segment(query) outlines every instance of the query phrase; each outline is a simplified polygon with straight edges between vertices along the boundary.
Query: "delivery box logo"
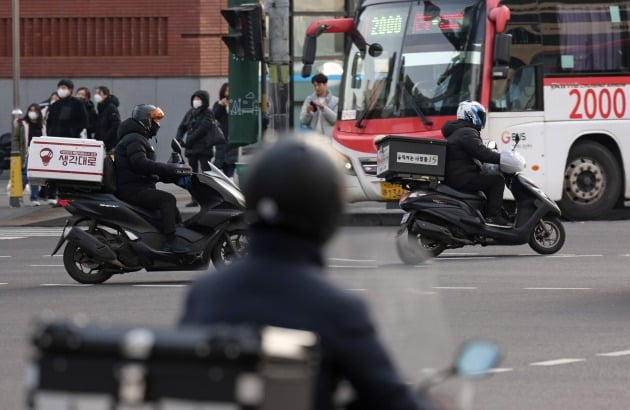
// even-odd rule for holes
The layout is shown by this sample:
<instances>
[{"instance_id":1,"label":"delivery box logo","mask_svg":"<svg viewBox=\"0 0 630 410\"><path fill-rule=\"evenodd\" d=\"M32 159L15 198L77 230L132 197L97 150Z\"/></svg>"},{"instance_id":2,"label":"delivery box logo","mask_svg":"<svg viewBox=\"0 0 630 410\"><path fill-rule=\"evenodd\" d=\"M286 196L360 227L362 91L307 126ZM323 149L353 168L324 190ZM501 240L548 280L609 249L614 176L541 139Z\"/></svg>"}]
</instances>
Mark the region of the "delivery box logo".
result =
<instances>
[{"instance_id":1,"label":"delivery box logo","mask_svg":"<svg viewBox=\"0 0 630 410\"><path fill-rule=\"evenodd\" d=\"M50 162L53 157L53 151L49 148L44 148L40 150L40 157L44 166L48 166Z\"/></svg>"}]
</instances>

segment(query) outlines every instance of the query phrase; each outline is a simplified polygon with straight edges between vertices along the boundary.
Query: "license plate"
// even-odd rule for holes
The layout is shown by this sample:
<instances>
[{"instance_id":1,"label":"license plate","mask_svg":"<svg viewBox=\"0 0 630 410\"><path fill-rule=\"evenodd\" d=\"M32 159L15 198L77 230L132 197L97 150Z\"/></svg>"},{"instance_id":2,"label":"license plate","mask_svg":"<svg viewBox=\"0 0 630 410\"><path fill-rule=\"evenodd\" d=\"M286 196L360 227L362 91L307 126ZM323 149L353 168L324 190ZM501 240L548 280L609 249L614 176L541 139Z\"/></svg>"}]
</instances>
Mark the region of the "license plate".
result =
<instances>
[{"instance_id":1,"label":"license plate","mask_svg":"<svg viewBox=\"0 0 630 410\"><path fill-rule=\"evenodd\" d=\"M397 200L401 198L407 191L399 184L390 183L390 182L383 181L381 184L381 196L383 200Z\"/></svg>"}]
</instances>

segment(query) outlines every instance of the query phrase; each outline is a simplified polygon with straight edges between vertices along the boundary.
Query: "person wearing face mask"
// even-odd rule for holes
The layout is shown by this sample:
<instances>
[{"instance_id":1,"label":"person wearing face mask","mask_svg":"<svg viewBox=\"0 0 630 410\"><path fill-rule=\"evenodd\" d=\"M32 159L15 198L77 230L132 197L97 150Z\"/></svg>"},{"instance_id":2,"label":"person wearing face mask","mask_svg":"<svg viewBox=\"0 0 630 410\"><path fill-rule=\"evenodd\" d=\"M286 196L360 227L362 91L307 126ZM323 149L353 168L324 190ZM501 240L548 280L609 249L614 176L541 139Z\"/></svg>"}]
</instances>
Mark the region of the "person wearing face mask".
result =
<instances>
[{"instance_id":1,"label":"person wearing face mask","mask_svg":"<svg viewBox=\"0 0 630 410\"><path fill-rule=\"evenodd\" d=\"M199 167L203 172L210 169L209 163L213 156L213 148L209 134L213 124L214 115L209 107L209 95L207 91L199 90L193 93L191 97L191 108L187 111L178 128L176 138L185 149L185 154L194 173L198 172ZM198 206L198 203L193 199L185 206L190 207Z\"/></svg>"},{"instance_id":2,"label":"person wearing face mask","mask_svg":"<svg viewBox=\"0 0 630 410\"><path fill-rule=\"evenodd\" d=\"M68 79L63 79L58 82L57 94L60 98L59 101L51 105L48 110L47 127L48 134L51 136L61 137L80 138L82 130L88 128L88 115L85 104L77 98L72 96L74 85L72 81Z\"/></svg>"},{"instance_id":3,"label":"person wearing face mask","mask_svg":"<svg viewBox=\"0 0 630 410\"><path fill-rule=\"evenodd\" d=\"M158 132L164 113L160 108L150 104L141 104L134 107L130 118L123 121L118 130L120 141L115 147L116 195L125 202L154 211L160 211L160 230L166 235L166 241L162 250L166 252L186 252L174 243L176 226L181 220L176 204L176 199L174 195L168 192L156 189L156 182L174 183L184 173L190 173L190 167L186 165L157 162L155 151L150 141Z\"/></svg>"},{"instance_id":4,"label":"person wearing face mask","mask_svg":"<svg viewBox=\"0 0 630 410\"><path fill-rule=\"evenodd\" d=\"M16 119L13 135L15 141L20 148L20 153L23 169L23 177L22 179L24 187L28 182L26 172L26 158L31 140L35 137L46 136L46 128L40 107L36 102L29 105L25 115L20 119ZM39 185L30 184L30 201L32 206L39 206Z\"/></svg>"},{"instance_id":5,"label":"person wearing face mask","mask_svg":"<svg viewBox=\"0 0 630 410\"><path fill-rule=\"evenodd\" d=\"M117 130L121 122L118 106L119 106L119 101L117 97L110 93L109 87L104 86L100 86L95 89L93 100L97 104L98 112L95 129L95 139L103 141L108 152L112 151L118 142Z\"/></svg>"},{"instance_id":6,"label":"person wearing face mask","mask_svg":"<svg viewBox=\"0 0 630 410\"><path fill-rule=\"evenodd\" d=\"M85 104L86 110L88 114L88 124L86 129L82 133L82 137L87 138L94 139L94 135L96 123L97 115L96 109L92 99L90 90L86 87L79 87L76 92L75 97L81 100Z\"/></svg>"}]
</instances>

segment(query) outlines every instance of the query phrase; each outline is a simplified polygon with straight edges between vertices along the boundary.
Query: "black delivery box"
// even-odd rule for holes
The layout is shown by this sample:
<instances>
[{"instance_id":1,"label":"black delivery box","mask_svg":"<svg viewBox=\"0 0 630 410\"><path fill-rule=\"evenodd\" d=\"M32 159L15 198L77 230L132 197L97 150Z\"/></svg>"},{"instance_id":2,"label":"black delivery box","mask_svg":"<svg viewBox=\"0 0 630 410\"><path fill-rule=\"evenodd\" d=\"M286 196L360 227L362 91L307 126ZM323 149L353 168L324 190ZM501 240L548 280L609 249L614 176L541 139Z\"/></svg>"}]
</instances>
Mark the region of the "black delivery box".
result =
<instances>
[{"instance_id":1,"label":"black delivery box","mask_svg":"<svg viewBox=\"0 0 630 410\"><path fill-rule=\"evenodd\" d=\"M413 179L432 178L443 179L445 170L446 152L446 140L389 135L375 141L377 152L377 177L388 180L399 179Z\"/></svg>"},{"instance_id":2,"label":"black delivery box","mask_svg":"<svg viewBox=\"0 0 630 410\"><path fill-rule=\"evenodd\" d=\"M220 325L166 329L130 326L103 326L62 321L37 324L31 339L34 349L30 371L27 408L31 410L57 409L62 410L90 409L117 410L137 409L146 410L186 410L214 408L277 410L306 410L311 408L319 360L317 336L310 332L272 327L257 328L250 326Z\"/></svg>"}]
</instances>

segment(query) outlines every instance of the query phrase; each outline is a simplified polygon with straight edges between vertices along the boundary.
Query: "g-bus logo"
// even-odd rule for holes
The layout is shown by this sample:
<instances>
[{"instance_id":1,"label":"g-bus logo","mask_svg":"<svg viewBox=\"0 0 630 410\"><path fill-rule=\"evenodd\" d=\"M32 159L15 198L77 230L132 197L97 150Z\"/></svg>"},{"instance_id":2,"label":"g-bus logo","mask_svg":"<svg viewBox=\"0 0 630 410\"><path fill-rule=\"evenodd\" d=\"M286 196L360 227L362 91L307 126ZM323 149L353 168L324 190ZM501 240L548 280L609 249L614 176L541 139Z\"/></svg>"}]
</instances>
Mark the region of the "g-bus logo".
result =
<instances>
[{"instance_id":1,"label":"g-bus logo","mask_svg":"<svg viewBox=\"0 0 630 410\"><path fill-rule=\"evenodd\" d=\"M526 133L522 132L518 133L519 132L515 132L503 131L501 135L501 141L505 144L509 144L510 142L515 141L517 137L518 137L521 142L525 141L526 139Z\"/></svg>"}]
</instances>

